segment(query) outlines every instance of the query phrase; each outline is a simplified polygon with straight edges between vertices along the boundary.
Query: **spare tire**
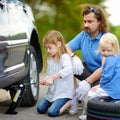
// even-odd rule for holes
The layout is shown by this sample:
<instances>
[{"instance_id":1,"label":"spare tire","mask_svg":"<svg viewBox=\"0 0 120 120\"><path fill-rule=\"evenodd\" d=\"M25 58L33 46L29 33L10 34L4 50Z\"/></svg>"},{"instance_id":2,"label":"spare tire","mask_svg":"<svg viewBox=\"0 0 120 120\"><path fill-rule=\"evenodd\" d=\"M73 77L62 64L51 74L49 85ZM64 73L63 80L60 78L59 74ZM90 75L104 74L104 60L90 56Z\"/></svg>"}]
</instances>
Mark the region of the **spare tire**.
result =
<instances>
[{"instance_id":1,"label":"spare tire","mask_svg":"<svg viewBox=\"0 0 120 120\"><path fill-rule=\"evenodd\" d=\"M87 119L90 120L120 120L120 100L118 99L113 99L110 97L96 97L88 101L87 108Z\"/></svg>"}]
</instances>

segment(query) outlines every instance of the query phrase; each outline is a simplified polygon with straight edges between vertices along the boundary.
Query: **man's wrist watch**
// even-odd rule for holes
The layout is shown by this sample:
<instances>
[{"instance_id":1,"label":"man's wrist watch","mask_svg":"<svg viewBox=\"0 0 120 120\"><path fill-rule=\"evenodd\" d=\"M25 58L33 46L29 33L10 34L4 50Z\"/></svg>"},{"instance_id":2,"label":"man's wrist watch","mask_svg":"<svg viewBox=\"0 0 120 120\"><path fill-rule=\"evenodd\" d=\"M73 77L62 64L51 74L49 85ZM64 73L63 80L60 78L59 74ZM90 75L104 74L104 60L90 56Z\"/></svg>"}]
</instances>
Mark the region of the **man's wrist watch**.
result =
<instances>
[{"instance_id":1,"label":"man's wrist watch","mask_svg":"<svg viewBox=\"0 0 120 120\"><path fill-rule=\"evenodd\" d=\"M86 79L85 79L90 85L91 87L91 83Z\"/></svg>"}]
</instances>

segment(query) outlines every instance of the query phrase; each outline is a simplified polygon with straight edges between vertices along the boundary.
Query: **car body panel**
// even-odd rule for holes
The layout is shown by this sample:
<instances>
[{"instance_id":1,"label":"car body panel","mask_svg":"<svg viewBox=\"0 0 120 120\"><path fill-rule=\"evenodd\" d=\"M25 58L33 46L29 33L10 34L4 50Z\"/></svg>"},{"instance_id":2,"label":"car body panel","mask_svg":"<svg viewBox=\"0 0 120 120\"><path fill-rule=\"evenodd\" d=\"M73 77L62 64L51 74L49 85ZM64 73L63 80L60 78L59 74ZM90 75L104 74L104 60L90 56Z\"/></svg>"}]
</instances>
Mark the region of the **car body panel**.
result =
<instances>
[{"instance_id":1,"label":"car body panel","mask_svg":"<svg viewBox=\"0 0 120 120\"><path fill-rule=\"evenodd\" d=\"M31 8L26 4L19 0L1 0L0 3L0 46L0 88L4 88L8 87L17 82L21 80L27 75L28 71L28 66L29 50L29 46L32 42L33 43L33 47L38 49L38 51L41 51L38 38L37 33L38 35L37 30L34 24L34 20ZM41 58L40 62L42 62L42 56L41 53L37 53L37 55L40 59ZM35 44L32 39L33 38L37 38L35 41L36 42ZM32 36L32 34L34 35L36 36ZM42 67L42 63L38 63L41 64Z\"/></svg>"}]
</instances>

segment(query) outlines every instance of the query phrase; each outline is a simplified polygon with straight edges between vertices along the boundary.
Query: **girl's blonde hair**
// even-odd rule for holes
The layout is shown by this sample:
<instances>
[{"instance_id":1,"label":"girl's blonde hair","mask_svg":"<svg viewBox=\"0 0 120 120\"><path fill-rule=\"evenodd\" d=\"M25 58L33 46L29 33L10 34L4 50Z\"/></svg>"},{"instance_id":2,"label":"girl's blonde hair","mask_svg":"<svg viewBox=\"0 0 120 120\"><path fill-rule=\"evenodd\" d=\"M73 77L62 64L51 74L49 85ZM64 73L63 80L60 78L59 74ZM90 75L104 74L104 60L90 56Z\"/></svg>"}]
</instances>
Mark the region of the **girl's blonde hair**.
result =
<instances>
[{"instance_id":1,"label":"girl's blonde hair","mask_svg":"<svg viewBox=\"0 0 120 120\"><path fill-rule=\"evenodd\" d=\"M105 47L103 48L107 47L108 44L111 44L112 46L112 51L113 55L117 55L119 52L119 43L117 38L114 34L110 33L105 33L101 38L99 42L99 51L101 51L101 47Z\"/></svg>"},{"instance_id":2,"label":"girl's blonde hair","mask_svg":"<svg viewBox=\"0 0 120 120\"><path fill-rule=\"evenodd\" d=\"M60 46L58 51L57 54L57 56L58 60L63 53L67 53L66 46L65 48L64 38L62 34L58 31L54 30L51 30L47 32L43 38L43 45L45 46L51 44L53 44L57 46L57 43L60 42L61 42L61 46ZM49 57L49 54L48 55Z\"/></svg>"}]
</instances>

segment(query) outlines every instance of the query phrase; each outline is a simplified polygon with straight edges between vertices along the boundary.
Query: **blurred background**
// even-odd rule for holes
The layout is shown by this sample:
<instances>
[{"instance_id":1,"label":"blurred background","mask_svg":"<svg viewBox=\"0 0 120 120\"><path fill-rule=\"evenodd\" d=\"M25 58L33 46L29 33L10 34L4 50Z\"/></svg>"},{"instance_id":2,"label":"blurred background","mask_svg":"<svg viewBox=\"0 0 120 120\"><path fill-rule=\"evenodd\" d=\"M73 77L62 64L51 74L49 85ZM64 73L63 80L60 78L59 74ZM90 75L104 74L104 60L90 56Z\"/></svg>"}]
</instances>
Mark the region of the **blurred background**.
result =
<instances>
[{"instance_id":1,"label":"blurred background","mask_svg":"<svg viewBox=\"0 0 120 120\"><path fill-rule=\"evenodd\" d=\"M110 24L110 32L114 33L118 38L120 41L120 19L119 8L117 8L119 1L120 0L73 0L75 1L71 0L23 0L26 2L31 6L35 19L35 23L37 27L39 35L40 43L42 48L44 65L42 73L43 72L45 72L46 68L46 53L44 48L42 44L42 39L45 33L49 30L54 29L59 31L63 34L66 43L73 38L81 31L82 21L81 10L83 5L87 3L91 4L95 4L100 6L105 10L109 20ZM116 15L118 16L115 16Z\"/></svg>"}]
</instances>

